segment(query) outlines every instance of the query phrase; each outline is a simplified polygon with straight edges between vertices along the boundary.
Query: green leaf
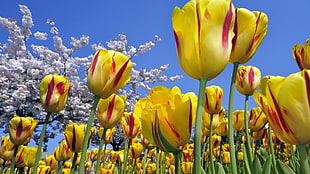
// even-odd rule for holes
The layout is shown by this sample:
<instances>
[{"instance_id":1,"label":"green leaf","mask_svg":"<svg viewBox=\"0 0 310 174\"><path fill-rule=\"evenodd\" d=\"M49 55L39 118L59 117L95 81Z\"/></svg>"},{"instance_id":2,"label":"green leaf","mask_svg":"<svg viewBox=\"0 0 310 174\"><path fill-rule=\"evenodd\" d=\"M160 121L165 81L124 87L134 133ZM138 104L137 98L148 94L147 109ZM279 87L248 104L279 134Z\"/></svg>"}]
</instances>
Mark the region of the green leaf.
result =
<instances>
[{"instance_id":1,"label":"green leaf","mask_svg":"<svg viewBox=\"0 0 310 174\"><path fill-rule=\"evenodd\" d=\"M251 168L252 174L261 174L262 172L262 166L259 158L257 156L256 159L255 157Z\"/></svg>"},{"instance_id":2,"label":"green leaf","mask_svg":"<svg viewBox=\"0 0 310 174\"><path fill-rule=\"evenodd\" d=\"M271 173L271 171L272 157L270 156L268 156L264 164L263 165L263 169L262 173Z\"/></svg>"},{"instance_id":3,"label":"green leaf","mask_svg":"<svg viewBox=\"0 0 310 174\"><path fill-rule=\"evenodd\" d=\"M290 174L294 174L297 173L293 171L290 167L286 165L282 162L278 160L277 161L277 168L280 174L281 173Z\"/></svg>"},{"instance_id":4,"label":"green leaf","mask_svg":"<svg viewBox=\"0 0 310 174\"><path fill-rule=\"evenodd\" d=\"M217 162L216 162L215 166L215 170L217 174L226 174L226 173L221 163Z\"/></svg>"}]
</instances>

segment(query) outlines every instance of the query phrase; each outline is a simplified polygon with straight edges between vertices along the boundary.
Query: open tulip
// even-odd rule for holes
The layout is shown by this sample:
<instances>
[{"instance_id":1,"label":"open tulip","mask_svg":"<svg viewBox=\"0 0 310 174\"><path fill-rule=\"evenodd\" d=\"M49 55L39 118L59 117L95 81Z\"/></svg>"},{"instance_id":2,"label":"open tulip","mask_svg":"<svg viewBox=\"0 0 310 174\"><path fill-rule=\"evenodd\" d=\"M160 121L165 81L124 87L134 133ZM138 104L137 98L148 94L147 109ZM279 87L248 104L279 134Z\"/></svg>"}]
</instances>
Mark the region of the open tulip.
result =
<instances>
[{"instance_id":1,"label":"open tulip","mask_svg":"<svg viewBox=\"0 0 310 174\"><path fill-rule=\"evenodd\" d=\"M205 103L204 108L207 113L212 114L218 113L221 109L223 96L223 91L221 87L217 86L209 86L205 88Z\"/></svg>"},{"instance_id":2,"label":"open tulip","mask_svg":"<svg viewBox=\"0 0 310 174\"><path fill-rule=\"evenodd\" d=\"M124 86L130 79L130 73L132 69L132 63L129 57L124 55L119 52L111 50L105 50L101 49L96 52L93 59L91 64L88 70L87 85L90 91L97 96L99 96L102 98L107 98L116 91Z\"/></svg>"},{"instance_id":3,"label":"open tulip","mask_svg":"<svg viewBox=\"0 0 310 174\"><path fill-rule=\"evenodd\" d=\"M82 150L82 146L85 132L86 128L86 125L79 125L75 123L69 123L66 127L64 133L65 138L68 145L72 151L76 153L81 151ZM88 147L90 144L90 140L95 130L94 126L92 129L91 127L91 134L88 141Z\"/></svg>"},{"instance_id":4,"label":"open tulip","mask_svg":"<svg viewBox=\"0 0 310 174\"><path fill-rule=\"evenodd\" d=\"M305 45L296 44L293 48L292 51L293 56L300 70L306 69L310 69L310 41L308 38L305 44Z\"/></svg>"},{"instance_id":5,"label":"open tulip","mask_svg":"<svg viewBox=\"0 0 310 174\"><path fill-rule=\"evenodd\" d=\"M12 159L16 145L11 141L9 136L2 136L1 142L0 153L0 158L1 158L7 161L8 160Z\"/></svg>"},{"instance_id":6,"label":"open tulip","mask_svg":"<svg viewBox=\"0 0 310 174\"><path fill-rule=\"evenodd\" d=\"M247 63L251 59L264 38L267 32L268 17L265 13L256 11L251 11L247 9L243 8L235 8L235 12L234 35L232 42L232 49L229 61L231 63L237 62L241 64Z\"/></svg>"},{"instance_id":7,"label":"open tulip","mask_svg":"<svg viewBox=\"0 0 310 174\"><path fill-rule=\"evenodd\" d=\"M236 82L235 82L237 90L242 94L245 95L253 95L254 90L258 88L260 83L261 75L261 73L259 69L253 66L240 66L238 69L236 78Z\"/></svg>"},{"instance_id":8,"label":"open tulip","mask_svg":"<svg viewBox=\"0 0 310 174\"><path fill-rule=\"evenodd\" d=\"M260 107L265 111L268 119L268 121L277 137L282 141L289 144L306 144L310 143L310 137L308 133L310 130L310 118L310 101L309 97L310 95L309 91L310 87L310 70L303 70L303 71L289 75L288 77L271 77L267 78L264 92L265 91L266 97L262 94L256 94L255 100Z\"/></svg>"},{"instance_id":9,"label":"open tulip","mask_svg":"<svg viewBox=\"0 0 310 174\"><path fill-rule=\"evenodd\" d=\"M98 103L98 110L97 108L98 114L98 121L101 127L102 127L106 129L110 129L114 127L118 122L121 118L124 112L126 106L125 105L125 96L119 96L115 94L112 94L112 95L105 99L101 98Z\"/></svg>"},{"instance_id":10,"label":"open tulip","mask_svg":"<svg viewBox=\"0 0 310 174\"><path fill-rule=\"evenodd\" d=\"M64 109L68 96L68 95L70 88L70 84L67 79L66 77L55 74L51 75L48 75L43 78L40 85L40 97L43 104L44 109L48 112L55 113L57 113Z\"/></svg>"},{"instance_id":11,"label":"open tulip","mask_svg":"<svg viewBox=\"0 0 310 174\"><path fill-rule=\"evenodd\" d=\"M29 142L32 136L34 130L38 123L38 120L35 120L31 117L20 117L16 115L14 115L14 117L10 120L9 125L9 133L11 141L16 145L21 145L25 144Z\"/></svg>"},{"instance_id":12,"label":"open tulip","mask_svg":"<svg viewBox=\"0 0 310 174\"><path fill-rule=\"evenodd\" d=\"M234 8L230 0L209 0L201 1L191 0L181 9L178 7L175 8L172 15L172 22L176 43L178 59L184 72L191 77L197 80L203 78L209 80L214 78L224 70L228 62L232 46L234 15Z\"/></svg>"}]
</instances>

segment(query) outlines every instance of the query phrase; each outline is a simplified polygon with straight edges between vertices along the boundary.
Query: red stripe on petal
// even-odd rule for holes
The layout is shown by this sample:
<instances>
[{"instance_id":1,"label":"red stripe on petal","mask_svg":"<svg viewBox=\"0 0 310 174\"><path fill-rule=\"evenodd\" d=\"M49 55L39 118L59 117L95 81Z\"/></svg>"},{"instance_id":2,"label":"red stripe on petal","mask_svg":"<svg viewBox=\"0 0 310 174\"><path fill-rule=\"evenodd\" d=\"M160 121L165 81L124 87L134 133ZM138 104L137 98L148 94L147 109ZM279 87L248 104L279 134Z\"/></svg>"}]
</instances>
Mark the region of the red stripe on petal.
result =
<instances>
[{"instance_id":1,"label":"red stripe on petal","mask_svg":"<svg viewBox=\"0 0 310 174\"><path fill-rule=\"evenodd\" d=\"M23 122L21 118L17 126L16 131L16 136L18 139L21 135L23 131Z\"/></svg>"},{"instance_id":2,"label":"red stripe on petal","mask_svg":"<svg viewBox=\"0 0 310 174\"><path fill-rule=\"evenodd\" d=\"M229 49L228 48L228 46L229 40L228 42L229 37L229 33L230 27L232 20L233 15L232 8L232 3L230 3L229 9L225 17L224 22L223 28L222 39L222 45L225 50Z\"/></svg>"},{"instance_id":3,"label":"red stripe on petal","mask_svg":"<svg viewBox=\"0 0 310 174\"><path fill-rule=\"evenodd\" d=\"M122 66L118 72L117 73L115 77L114 83L113 84L113 88L115 88L118 84L121 78L129 63L130 59L128 59Z\"/></svg>"},{"instance_id":4,"label":"red stripe on petal","mask_svg":"<svg viewBox=\"0 0 310 174\"><path fill-rule=\"evenodd\" d=\"M76 136L75 127L73 124L72 133L72 143L71 141L72 146L72 150L75 151L76 149L75 150L76 146Z\"/></svg>"},{"instance_id":5,"label":"red stripe on petal","mask_svg":"<svg viewBox=\"0 0 310 174\"><path fill-rule=\"evenodd\" d=\"M50 101L52 97L55 85L54 87L54 76L52 76L52 78L50 82L48 83L48 87L47 94L45 100L45 106L48 107L49 107Z\"/></svg>"},{"instance_id":6,"label":"red stripe on petal","mask_svg":"<svg viewBox=\"0 0 310 174\"><path fill-rule=\"evenodd\" d=\"M64 94L65 90L65 83L63 82L61 82L57 84L56 87L58 92L62 95Z\"/></svg>"},{"instance_id":7,"label":"red stripe on petal","mask_svg":"<svg viewBox=\"0 0 310 174\"><path fill-rule=\"evenodd\" d=\"M111 119L114 107L116 95L114 95L112 99L109 103L107 113L106 121L109 121Z\"/></svg>"},{"instance_id":8,"label":"red stripe on petal","mask_svg":"<svg viewBox=\"0 0 310 174\"><path fill-rule=\"evenodd\" d=\"M310 107L310 78L308 72L309 71L304 70L305 82L307 95L308 103L309 109Z\"/></svg>"},{"instance_id":9,"label":"red stripe on petal","mask_svg":"<svg viewBox=\"0 0 310 174\"><path fill-rule=\"evenodd\" d=\"M179 60L181 57L182 59L181 52L181 47L180 40L178 36L174 30L174 35L176 43L177 52Z\"/></svg>"},{"instance_id":10,"label":"red stripe on petal","mask_svg":"<svg viewBox=\"0 0 310 174\"><path fill-rule=\"evenodd\" d=\"M259 37L260 39L260 35L261 34L257 35L256 34L258 27L260 21L261 15L262 12L260 12L258 16L256 21L256 25L254 35L255 36L252 40L251 43L248 48L246 52L247 55L250 51L251 51L253 46L256 42Z\"/></svg>"},{"instance_id":11,"label":"red stripe on petal","mask_svg":"<svg viewBox=\"0 0 310 174\"><path fill-rule=\"evenodd\" d=\"M189 128L188 126L189 134L190 136L192 128L193 122L193 116L192 112L193 114L192 109L192 103L190 99L190 108L189 115L190 113L189 118L189 126L188 124Z\"/></svg>"},{"instance_id":12,"label":"red stripe on petal","mask_svg":"<svg viewBox=\"0 0 310 174\"><path fill-rule=\"evenodd\" d=\"M232 52L233 52L236 46L238 35L238 19L237 21L238 15L237 16L238 12L238 8L235 8L235 21L233 30L234 34L234 36L232 40Z\"/></svg>"},{"instance_id":13,"label":"red stripe on petal","mask_svg":"<svg viewBox=\"0 0 310 174\"><path fill-rule=\"evenodd\" d=\"M132 112L131 114L130 112L128 124L129 126L129 134L128 132L130 138L131 136L132 138L135 123L135 120Z\"/></svg>"},{"instance_id":14,"label":"red stripe on petal","mask_svg":"<svg viewBox=\"0 0 310 174\"><path fill-rule=\"evenodd\" d=\"M92 77L96 68L99 57L100 50L99 52L98 50L95 56L94 55L93 61L91 67L91 75Z\"/></svg>"},{"instance_id":15,"label":"red stripe on petal","mask_svg":"<svg viewBox=\"0 0 310 174\"><path fill-rule=\"evenodd\" d=\"M174 127L171 123L166 117L165 120L166 123L169 127L175 136L178 140L179 141L180 141L181 138L179 133L176 131ZM175 142L178 144L180 142Z\"/></svg>"},{"instance_id":16,"label":"red stripe on petal","mask_svg":"<svg viewBox=\"0 0 310 174\"><path fill-rule=\"evenodd\" d=\"M254 86L255 74L252 66L251 65L248 77L249 79L248 78L249 82L251 88L252 87Z\"/></svg>"}]
</instances>

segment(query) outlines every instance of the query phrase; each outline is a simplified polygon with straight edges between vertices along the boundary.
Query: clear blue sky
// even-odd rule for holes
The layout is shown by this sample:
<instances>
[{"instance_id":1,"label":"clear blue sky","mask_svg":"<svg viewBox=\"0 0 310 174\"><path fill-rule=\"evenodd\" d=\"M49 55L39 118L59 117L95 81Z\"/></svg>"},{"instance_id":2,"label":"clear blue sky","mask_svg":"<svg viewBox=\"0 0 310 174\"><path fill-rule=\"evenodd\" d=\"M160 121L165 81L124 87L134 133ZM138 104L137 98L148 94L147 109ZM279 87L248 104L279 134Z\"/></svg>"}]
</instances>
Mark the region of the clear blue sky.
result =
<instances>
[{"instance_id":1,"label":"clear blue sky","mask_svg":"<svg viewBox=\"0 0 310 174\"><path fill-rule=\"evenodd\" d=\"M31 10L35 26L33 27L33 31L49 32L50 26L46 24L46 19L51 18L59 29L60 36L64 39L65 44L69 44L69 40L71 36L75 36L79 37L85 34L90 36L90 44L100 42L104 43L122 32L126 34L130 45L137 46L153 39L155 34L161 36L162 40L149 52L133 59L139 65L137 66L149 69L158 67L164 64L170 64L167 75L183 74L184 78L174 83L165 83L166 86L171 87L175 85L179 86L183 92L198 91L198 82L190 78L184 74L178 63L175 48L175 44L171 22L171 15L175 6L181 7L188 1L184 0L114 0L107 1L101 0L80 1L76 0L55 0L51 1L33 0L2 0L0 8L0 16L21 19L18 4L27 5ZM245 65L252 65L261 69L262 76L269 75L277 75L286 76L299 70L292 56L291 49L297 43L304 44L306 39L310 36L309 10L310 4L310 0L281 1L279 0L233 0L235 7L242 7L265 12L269 18L268 32L260 47L252 59ZM224 90L224 101L223 106L227 108L228 95L232 65L229 63L224 72L214 80L210 81L207 85L220 85ZM235 109L243 109L244 97L240 95L236 92ZM94 53L89 48L80 50L76 56L86 56ZM0 26L0 42L4 42L7 38L8 34ZM251 102L249 107L256 107L255 103Z\"/></svg>"}]
</instances>

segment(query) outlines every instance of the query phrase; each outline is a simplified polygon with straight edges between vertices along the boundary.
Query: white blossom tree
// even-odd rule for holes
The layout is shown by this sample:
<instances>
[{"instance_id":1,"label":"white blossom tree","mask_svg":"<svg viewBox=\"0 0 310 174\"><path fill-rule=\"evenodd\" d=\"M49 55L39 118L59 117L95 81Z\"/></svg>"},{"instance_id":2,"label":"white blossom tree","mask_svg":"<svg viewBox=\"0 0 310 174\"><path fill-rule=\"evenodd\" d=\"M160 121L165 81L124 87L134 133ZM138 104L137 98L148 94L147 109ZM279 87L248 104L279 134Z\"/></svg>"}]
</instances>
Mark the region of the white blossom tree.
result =
<instances>
[{"instance_id":1,"label":"white blossom tree","mask_svg":"<svg viewBox=\"0 0 310 174\"><path fill-rule=\"evenodd\" d=\"M52 20L48 18L47 23L50 27L50 32L34 31L31 30L34 25L30 11L26 5L20 5L19 7L22 14L21 24L15 19L0 17L0 24L9 34L8 38L6 43L0 43L0 128L7 130L8 123L14 114L21 116L30 116L43 122L47 113L42 108L39 96L39 85L41 80L45 75L52 74L60 74L68 77L71 84L71 88L67 104L65 110L53 115L49 125L45 142L54 137L64 129L65 125L69 122L73 122L86 123L93 100L93 95L89 92L86 84L87 68L90 64L94 52L99 49L112 49L120 52L132 58L149 51L155 44L161 40L159 36L155 36L154 40L148 42L137 47L129 45L125 34L119 34L117 38L108 41L104 44L102 43L90 44L90 38L86 34L79 37L71 37L71 42L68 44L64 44L58 28ZM117 92L127 97L127 111L132 111L136 101L143 97L143 93L138 93L139 88L144 90L146 95L152 84L168 80L173 81L183 78L179 75L168 77L162 73L169 68L167 64L160 67L149 70L144 69L136 70L134 67L131 74L131 81L122 89ZM88 46L90 51L90 55L86 57L76 57L80 48ZM47 42L46 46L36 44L39 40ZM95 121L93 125L98 127L97 121ZM48 44L52 39L53 45ZM36 133L35 139L39 137Z\"/></svg>"}]
</instances>

